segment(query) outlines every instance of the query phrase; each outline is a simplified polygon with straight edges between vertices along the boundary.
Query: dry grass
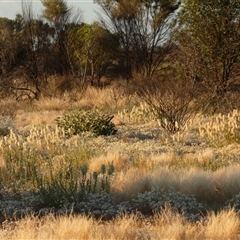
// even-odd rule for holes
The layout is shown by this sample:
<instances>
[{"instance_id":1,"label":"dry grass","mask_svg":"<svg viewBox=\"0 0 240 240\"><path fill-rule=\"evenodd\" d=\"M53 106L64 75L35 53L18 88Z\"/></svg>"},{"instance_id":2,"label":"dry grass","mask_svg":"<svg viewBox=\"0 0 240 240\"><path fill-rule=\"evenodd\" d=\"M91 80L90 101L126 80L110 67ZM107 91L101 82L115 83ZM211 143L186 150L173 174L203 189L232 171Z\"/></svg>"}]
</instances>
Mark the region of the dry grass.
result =
<instances>
[{"instance_id":1,"label":"dry grass","mask_svg":"<svg viewBox=\"0 0 240 240\"><path fill-rule=\"evenodd\" d=\"M0 116L9 116L13 118L15 117L17 110L18 108L19 110L20 106L15 100L7 99L3 99L5 100L0 100Z\"/></svg>"},{"instance_id":2,"label":"dry grass","mask_svg":"<svg viewBox=\"0 0 240 240\"><path fill-rule=\"evenodd\" d=\"M113 86L102 89L97 88L89 86L83 94L80 92L75 91L69 92L64 92L60 98L56 97L43 97L39 100L34 102L35 110L39 111L40 110L67 110L65 109L71 110L75 108L84 107L90 108L97 107L105 108L109 109L114 110L118 109L126 105L126 103L129 99L125 93L123 87L113 85Z\"/></svg>"},{"instance_id":3,"label":"dry grass","mask_svg":"<svg viewBox=\"0 0 240 240\"><path fill-rule=\"evenodd\" d=\"M187 239L191 240L218 239L239 239L240 235L240 219L236 212L232 210L223 211L217 214L209 213L205 220L194 224L186 221L178 214L173 213L170 209L166 209L162 214L155 214L152 219L143 218L139 215L123 216L119 217L112 221L106 222L100 220L96 220L90 217L82 216L71 216L53 217L51 214L42 218L30 217L25 218L16 222L5 222L2 229L0 231L0 238L3 240L27 239L38 240L43 239L56 240L76 239L83 240L97 240L104 239L114 240L139 239L143 240L152 239L165 239L182 240Z\"/></svg>"},{"instance_id":4,"label":"dry grass","mask_svg":"<svg viewBox=\"0 0 240 240\"><path fill-rule=\"evenodd\" d=\"M224 202L240 192L240 166L236 164L226 167L222 167L215 171L209 171L190 166L190 168L178 168L174 170L172 166L180 161L187 164L194 159L201 165L208 164L216 160L216 149L210 147L199 149L182 155L175 152L173 148L181 145L181 141L196 142L196 137L198 125L197 121L190 123L186 132L173 136L168 146L175 140L176 145L172 144L169 151L159 153L141 152L141 145L133 152L122 151L118 147L118 143L113 150L89 160L89 172L99 171L102 164L114 164L115 172L111 180L111 193L116 203L129 200L136 194L151 190L152 188L165 189L173 188L181 193L194 195L198 201L213 204L219 204ZM240 218L234 210L222 211L217 214L211 212L202 222L192 223L187 222L183 217L166 209L162 215L157 214L151 219L144 219L139 215L123 216L109 222L105 222L88 217L80 216L64 216L56 218L50 215L42 218L28 217L15 222L5 222L0 230L0 239L109 239L216 239L240 239ZM54 98L43 98L32 105L30 109L22 107L17 110L12 102L5 101L1 103L5 110L11 107L17 129L36 125L55 124L55 119L70 110L80 107L92 108L101 107L108 111L113 112L124 107L127 101L130 105L132 100L126 97L122 91L117 88L98 89L89 87L83 97L77 94L65 93L62 99ZM239 145L231 145L218 151L225 153L233 153L239 156ZM5 161L0 154L0 168L5 168ZM79 160L80 151L71 153ZM99 144L100 150L105 142ZM199 115L197 119L203 120ZM62 161L58 161L59 167Z\"/></svg>"},{"instance_id":5,"label":"dry grass","mask_svg":"<svg viewBox=\"0 0 240 240\"><path fill-rule=\"evenodd\" d=\"M90 86L86 91L83 96L77 93L69 92L64 93L61 98L53 97L43 97L39 100L27 105L20 108L15 102L8 100L1 101L1 108L0 115L10 115L16 117L17 127L23 127L28 125L39 124L51 124L55 123L55 119L59 116L63 115L66 111L70 111L77 108L101 108L106 110L110 113L113 113L118 108L123 108L123 107L129 99L124 93L122 89L111 87L103 89L98 89Z\"/></svg>"},{"instance_id":6,"label":"dry grass","mask_svg":"<svg viewBox=\"0 0 240 240\"><path fill-rule=\"evenodd\" d=\"M50 97L51 98L43 97L40 100L36 101L33 102L33 109L38 112L41 111L49 111L53 110L54 111L65 110L71 108L71 103L68 97L63 96L62 98Z\"/></svg>"},{"instance_id":7,"label":"dry grass","mask_svg":"<svg viewBox=\"0 0 240 240\"><path fill-rule=\"evenodd\" d=\"M102 89L100 89L92 87L88 87L88 88L84 94L82 99L78 103L83 106L98 107L105 108L111 110L116 110L125 106L126 106L127 101L129 104L129 97L124 93L124 89L120 86L114 85L113 86Z\"/></svg>"},{"instance_id":8,"label":"dry grass","mask_svg":"<svg viewBox=\"0 0 240 240\"><path fill-rule=\"evenodd\" d=\"M107 166L111 164L113 164L115 171L119 172L120 171L125 170L129 168L131 164L131 157L127 154L116 151L112 151L100 156L95 158L92 158L89 164L89 168L90 172L95 172L93 171L99 172L100 169L103 164Z\"/></svg>"},{"instance_id":9,"label":"dry grass","mask_svg":"<svg viewBox=\"0 0 240 240\"><path fill-rule=\"evenodd\" d=\"M55 119L56 121L56 118L62 115L62 112L61 111L51 110L52 111L45 110L47 111L44 110L36 112L21 110L19 110L16 115L15 120L16 124L16 128L20 129L27 126L35 125L56 124Z\"/></svg>"},{"instance_id":10,"label":"dry grass","mask_svg":"<svg viewBox=\"0 0 240 240\"><path fill-rule=\"evenodd\" d=\"M112 183L111 188L113 194L118 201L129 200L133 194L142 193L146 191L150 191L153 187L159 189L168 189L172 188L182 193L195 196L198 201L213 204L218 204L223 203L230 198L240 192L240 166L239 165L226 167L215 172L201 170L193 168L189 170L183 169L173 171L173 169L160 167L152 172L146 170L135 168L131 168L127 171L121 172L116 175Z\"/></svg>"}]
</instances>

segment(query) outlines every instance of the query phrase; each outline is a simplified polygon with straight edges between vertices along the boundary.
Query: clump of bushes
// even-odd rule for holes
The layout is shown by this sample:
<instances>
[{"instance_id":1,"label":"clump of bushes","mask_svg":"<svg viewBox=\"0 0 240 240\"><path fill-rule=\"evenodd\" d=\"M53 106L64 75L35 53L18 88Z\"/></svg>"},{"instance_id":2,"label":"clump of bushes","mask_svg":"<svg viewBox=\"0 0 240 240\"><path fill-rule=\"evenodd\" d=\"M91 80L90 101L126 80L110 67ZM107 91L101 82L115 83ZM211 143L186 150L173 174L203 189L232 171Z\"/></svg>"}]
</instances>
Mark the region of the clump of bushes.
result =
<instances>
[{"instance_id":1,"label":"clump of bushes","mask_svg":"<svg viewBox=\"0 0 240 240\"><path fill-rule=\"evenodd\" d=\"M59 127L63 128L66 134L72 136L70 135L75 135L79 134L83 132L88 132L92 133L97 136L102 135L114 135L117 131L116 127L115 126L111 121L112 120L114 116L106 115L102 113L98 110L94 110L94 111L78 109L68 114L66 114L61 118L57 118L56 120L58 127Z\"/></svg>"},{"instance_id":2,"label":"clump of bushes","mask_svg":"<svg viewBox=\"0 0 240 240\"><path fill-rule=\"evenodd\" d=\"M235 208L238 212L240 209L240 193L238 194L237 194L232 198L226 202L224 207L227 208Z\"/></svg>"},{"instance_id":3,"label":"clump of bushes","mask_svg":"<svg viewBox=\"0 0 240 240\"><path fill-rule=\"evenodd\" d=\"M205 207L194 198L196 197L186 195L182 193L178 192L173 189L166 190L162 189L158 190L152 187L151 191L145 191L147 192L137 194L132 200L132 206L139 211L146 214L149 214L162 209L166 207L169 207L174 210L184 215L187 219L192 220L196 220L196 218L200 217L204 208Z\"/></svg>"}]
</instances>

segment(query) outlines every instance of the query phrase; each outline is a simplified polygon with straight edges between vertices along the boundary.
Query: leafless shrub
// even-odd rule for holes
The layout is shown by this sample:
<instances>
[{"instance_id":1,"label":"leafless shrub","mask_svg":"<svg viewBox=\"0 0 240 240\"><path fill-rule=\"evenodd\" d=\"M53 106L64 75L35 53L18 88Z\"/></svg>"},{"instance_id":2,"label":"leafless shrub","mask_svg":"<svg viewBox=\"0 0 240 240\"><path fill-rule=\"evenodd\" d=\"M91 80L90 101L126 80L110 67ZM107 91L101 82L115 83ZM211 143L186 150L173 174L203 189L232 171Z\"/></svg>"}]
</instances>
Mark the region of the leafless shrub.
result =
<instances>
[{"instance_id":1,"label":"leafless shrub","mask_svg":"<svg viewBox=\"0 0 240 240\"><path fill-rule=\"evenodd\" d=\"M182 82L176 81L177 82L169 81L168 83L161 81L151 79L149 80L141 81L141 83L137 90L138 96L144 100L151 108L159 121L160 124L163 129L172 134L183 130L187 122L194 116L196 112L196 108L194 100L194 84L190 84L186 82Z\"/></svg>"}]
</instances>

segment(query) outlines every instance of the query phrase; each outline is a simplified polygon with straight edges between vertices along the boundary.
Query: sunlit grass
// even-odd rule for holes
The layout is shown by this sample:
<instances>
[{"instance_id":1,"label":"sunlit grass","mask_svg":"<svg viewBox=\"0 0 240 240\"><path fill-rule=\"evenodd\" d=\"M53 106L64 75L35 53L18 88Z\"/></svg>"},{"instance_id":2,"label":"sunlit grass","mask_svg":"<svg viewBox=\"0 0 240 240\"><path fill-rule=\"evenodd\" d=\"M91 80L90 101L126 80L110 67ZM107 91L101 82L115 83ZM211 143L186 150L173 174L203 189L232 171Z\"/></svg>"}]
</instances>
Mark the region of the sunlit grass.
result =
<instances>
[{"instance_id":1,"label":"sunlit grass","mask_svg":"<svg viewBox=\"0 0 240 240\"><path fill-rule=\"evenodd\" d=\"M240 153L237 134L234 138L224 138L220 145L216 144L221 134L223 122L229 134L238 133L237 123L239 115L237 111L225 116L220 115L216 118L197 116L197 121L190 121L185 130L177 134L173 135L164 132L150 113L146 105L136 102L133 98L125 96L123 92L111 88L97 89L90 87L83 96L65 94L63 99L51 98L44 98L28 107L24 106L20 109L14 111L15 115L10 118L8 128L10 134L0 136L0 183L1 191L6 191L17 193L48 186L56 188L54 201L58 199L61 192L63 199L65 193L70 199L83 180L86 188L90 185L94 189L94 178L98 176L98 190L101 189L102 178L107 177L106 185L110 184L109 193L115 206L125 201L132 203L133 198L140 194L150 192L154 189L160 190L164 189L195 197L198 202L205 204L207 213L200 221L192 223L188 221L181 215L167 208L161 213L156 213L151 218L145 219L141 214L120 216L108 222L85 216L75 216L73 210L73 215L56 217L50 215L39 218L29 216L25 218L11 222L5 221L0 232L0 239L174 239L238 239L240 232L239 216L233 209L223 210L227 201L233 199L240 191ZM71 110L79 107L89 109L98 107L107 113L120 114L123 124L117 126L118 132L115 136L103 136L95 137L85 134L68 137L61 128L56 126L56 118ZM53 195L50 188L49 192L44 192L47 198ZM110 176L107 172L112 165L114 169ZM229 123L224 121L233 118L237 121ZM83 170L87 172L85 179L82 174ZM7 110L7 102L3 107ZM72 187L72 183L76 184L76 188ZM60 201L58 208L62 206ZM209 121L215 124L208 124Z\"/></svg>"},{"instance_id":2,"label":"sunlit grass","mask_svg":"<svg viewBox=\"0 0 240 240\"><path fill-rule=\"evenodd\" d=\"M118 239L122 240L129 239L172 239L177 240L190 239L194 240L215 239L239 239L240 229L240 222L238 214L233 210L221 211L223 212L217 214L210 212L204 221L193 224L184 220L181 215L174 213L170 209L166 209L162 214L155 214L152 219L143 218L139 215L123 216L119 217L114 220L109 222L105 222L101 220L97 220L86 216L68 216L54 217L53 215L49 215L42 218L32 217L30 216L15 222L5 222L2 229L0 229L0 237L2 240L13 239L30 239L34 240L47 239L59 240L68 239L90 240L99 239L109 239L113 240Z\"/></svg>"}]
</instances>

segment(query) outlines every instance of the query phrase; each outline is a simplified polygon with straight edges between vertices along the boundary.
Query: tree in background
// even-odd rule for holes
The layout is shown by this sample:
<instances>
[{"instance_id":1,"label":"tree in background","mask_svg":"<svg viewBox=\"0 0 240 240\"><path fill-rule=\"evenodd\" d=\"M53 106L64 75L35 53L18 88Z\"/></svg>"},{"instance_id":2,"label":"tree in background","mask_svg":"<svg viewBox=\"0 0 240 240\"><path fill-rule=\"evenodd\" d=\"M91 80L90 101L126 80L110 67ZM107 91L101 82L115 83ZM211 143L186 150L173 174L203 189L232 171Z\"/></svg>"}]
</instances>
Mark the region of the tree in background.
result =
<instances>
[{"instance_id":1,"label":"tree in background","mask_svg":"<svg viewBox=\"0 0 240 240\"><path fill-rule=\"evenodd\" d=\"M89 75L92 86L97 79L97 84L99 87L100 79L105 73L108 67L110 67L117 58L118 46L118 39L106 29L102 28L96 21L92 24L83 24L82 27L78 28L77 34L78 36L78 49L76 49L75 54L79 61L80 66L82 66L82 76L85 80L88 74Z\"/></svg>"},{"instance_id":2,"label":"tree in background","mask_svg":"<svg viewBox=\"0 0 240 240\"><path fill-rule=\"evenodd\" d=\"M115 0L97 0L94 2L98 3L107 19L101 18L101 21L104 26L111 31L118 34L122 51L123 63L127 76L130 77L134 71L141 74L144 78L151 77L159 70L159 68L167 54L171 51L173 30L175 25L175 16L174 14L179 7L179 3L174 0L166 0L162 1L156 0L123 0L119 1Z\"/></svg>"},{"instance_id":3,"label":"tree in background","mask_svg":"<svg viewBox=\"0 0 240 240\"><path fill-rule=\"evenodd\" d=\"M0 18L0 96L3 97L8 96L11 89L11 85L9 80L10 76L16 65L17 50L16 52L16 50L19 42L18 41L16 37L19 31L19 29L17 26L17 22L16 20L12 20L5 18Z\"/></svg>"},{"instance_id":4,"label":"tree in background","mask_svg":"<svg viewBox=\"0 0 240 240\"><path fill-rule=\"evenodd\" d=\"M50 28L48 24L44 23L40 19L36 19L33 13L32 6L31 2L22 2L22 14L17 14L15 19L13 22L14 28L11 33L12 37L7 39L15 44L12 49L13 63L10 70L8 67L7 73L4 77L8 84L5 84L5 87L9 86L17 99L24 97L39 99L41 92L40 86L44 75L47 71L47 61L50 47L51 43L49 37Z\"/></svg>"},{"instance_id":5,"label":"tree in background","mask_svg":"<svg viewBox=\"0 0 240 240\"><path fill-rule=\"evenodd\" d=\"M240 0L211 0L207 1L197 0L185 0L180 13L179 16L181 27L176 38L180 48L180 54L181 58L179 59L185 72L185 76L192 79L201 86L201 94L207 93L207 101L211 104L216 106L222 103L231 85L235 79L239 66L240 54Z\"/></svg>"},{"instance_id":6,"label":"tree in background","mask_svg":"<svg viewBox=\"0 0 240 240\"><path fill-rule=\"evenodd\" d=\"M57 63L57 69L60 75L68 75L71 70L71 58L69 50L69 33L70 29L73 24L71 23L79 23L81 19L81 11L74 14L73 9L68 6L66 0L41 0L44 7L43 16L49 23L54 29L54 38L52 39L55 44L55 49L52 50L57 54L53 57L53 62Z\"/></svg>"}]
</instances>

